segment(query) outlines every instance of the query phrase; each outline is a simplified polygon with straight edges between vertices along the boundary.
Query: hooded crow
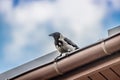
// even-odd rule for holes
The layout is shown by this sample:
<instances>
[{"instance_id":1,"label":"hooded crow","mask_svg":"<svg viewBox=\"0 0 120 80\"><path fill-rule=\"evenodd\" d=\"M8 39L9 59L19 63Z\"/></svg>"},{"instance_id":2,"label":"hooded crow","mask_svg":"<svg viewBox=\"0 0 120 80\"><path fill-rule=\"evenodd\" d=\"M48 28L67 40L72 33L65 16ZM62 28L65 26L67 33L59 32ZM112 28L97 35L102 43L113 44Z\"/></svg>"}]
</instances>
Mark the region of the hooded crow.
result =
<instances>
[{"instance_id":1,"label":"hooded crow","mask_svg":"<svg viewBox=\"0 0 120 80\"><path fill-rule=\"evenodd\" d=\"M67 53L75 50L79 48L78 46L69 39L65 37L60 33L59 32L55 32L51 34L48 36L52 36L54 39L54 43L56 48L60 53L60 54L56 59L59 57L61 57L63 53L66 53L66 57L67 56L69 55Z\"/></svg>"}]
</instances>

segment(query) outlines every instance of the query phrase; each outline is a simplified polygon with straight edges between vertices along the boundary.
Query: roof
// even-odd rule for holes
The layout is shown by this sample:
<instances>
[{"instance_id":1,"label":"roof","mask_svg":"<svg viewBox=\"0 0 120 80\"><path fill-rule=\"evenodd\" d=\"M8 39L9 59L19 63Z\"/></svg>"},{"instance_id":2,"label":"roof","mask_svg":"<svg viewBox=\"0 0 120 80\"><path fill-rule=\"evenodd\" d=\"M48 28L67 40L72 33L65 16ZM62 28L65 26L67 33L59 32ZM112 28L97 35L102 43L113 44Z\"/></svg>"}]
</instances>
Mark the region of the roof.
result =
<instances>
[{"instance_id":1,"label":"roof","mask_svg":"<svg viewBox=\"0 0 120 80\"><path fill-rule=\"evenodd\" d=\"M112 58L115 58L117 62L115 63L119 63L120 59L120 54L115 54L115 52L120 50L120 33L118 33L108 38L88 46L81 49L75 51L71 53L70 54L68 57L62 57L57 61L59 62L54 62L54 58L59 54L57 53L59 52L55 51L42 57L36 59L27 63L10 70L1 74L0 75L0 79L3 80L9 79L12 80L44 80L54 78L56 80L56 75L58 79L60 77L58 76L63 76L64 79L64 76L69 75L71 75L67 73L74 70L75 70L79 68L81 72L82 69L82 73L79 74L82 75L87 75L85 78L92 80L90 75L89 77L88 74L89 73L91 69L91 73L95 73L100 75L99 71L97 72L92 72L91 68L94 68L99 70L104 69L103 66L98 69L94 67L96 66L100 66L98 65L103 64L108 61L109 64L111 60L115 60ZM99 60L101 60L97 62L94 62L97 64L95 65L93 61ZM82 66L86 66L86 68L87 69L83 69ZM114 68L110 68L106 66L106 67L111 70ZM117 75L117 72L113 72ZM87 74L84 73L86 70ZM88 65L89 68L87 68ZM115 67L114 70L116 69ZM117 53L119 53L118 51ZM111 57L109 56L111 55ZM77 78L79 78L78 76ZM81 80L83 80L82 78ZM116 55L118 56L115 56ZM103 63L102 62L103 60ZM86 65L87 63L87 66ZM88 69L88 72L87 71Z\"/></svg>"},{"instance_id":2,"label":"roof","mask_svg":"<svg viewBox=\"0 0 120 80\"><path fill-rule=\"evenodd\" d=\"M43 66L46 64L51 63L49 62L53 62L54 58L57 58L55 57L59 54L58 53L57 51L54 51L48 54L38 58L34 60L29 62L17 67L5 72L1 74L0 75L0 80L10 79L17 76L30 71Z\"/></svg>"},{"instance_id":3,"label":"roof","mask_svg":"<svg viewBox=\"0 0 120 80\"><path fill-rule=\"evenodd\" d=\"M109 56L107 56L92 62L87 64L83 66L81 66L73 70L68 72L63 75L58 76L51 79L49 80L120 80L120 51L119 51L117 52L116 52L113 54Z\"/></svg>"}]
</instances>

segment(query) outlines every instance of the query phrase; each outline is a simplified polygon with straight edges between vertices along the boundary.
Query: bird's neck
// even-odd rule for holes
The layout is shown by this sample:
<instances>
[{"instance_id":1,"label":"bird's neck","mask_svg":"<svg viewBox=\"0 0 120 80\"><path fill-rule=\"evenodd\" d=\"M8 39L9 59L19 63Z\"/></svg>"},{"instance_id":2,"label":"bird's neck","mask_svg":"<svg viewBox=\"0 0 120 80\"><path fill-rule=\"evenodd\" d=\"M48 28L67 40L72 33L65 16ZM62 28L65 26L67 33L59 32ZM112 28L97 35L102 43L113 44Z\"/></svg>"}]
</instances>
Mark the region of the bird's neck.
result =
<instances>
[{"instance_id":1,"label":"bird's neck","mask_svg":"<svg viewBox=\"0 0 120 80\"><path fill-rule=\"evenodd\" d=\"M62 35L60 35L59 40L64 40L64 36Z\"/></svg>"},{"instance_id":2,"label":"bird's neck","mask_svg":"<svg viewBox=\"0 0 120 80\"><path fill-rule=\"evenodd\" d=\"M63 37L61 34L59 38L54 38L55 40L55 44L59 46L60 46L59 43L62 44L63 44L64 39L64 35Z\"/></svg>"}]
</instances>

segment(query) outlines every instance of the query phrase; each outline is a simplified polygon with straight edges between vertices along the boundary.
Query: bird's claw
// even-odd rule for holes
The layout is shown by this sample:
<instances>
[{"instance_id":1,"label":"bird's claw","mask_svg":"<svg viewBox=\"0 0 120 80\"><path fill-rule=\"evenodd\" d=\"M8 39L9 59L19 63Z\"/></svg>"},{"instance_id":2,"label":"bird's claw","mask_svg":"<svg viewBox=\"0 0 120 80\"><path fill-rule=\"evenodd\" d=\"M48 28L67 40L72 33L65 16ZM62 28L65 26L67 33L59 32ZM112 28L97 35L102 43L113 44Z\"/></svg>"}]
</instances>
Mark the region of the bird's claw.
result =
<instances>
[{"instance_id":1,"label":"bird's claw","mask_svg":"<svg viewBox=\"0 0 120 80\"><path fill-rule=\"evenodd\" d=\"M68 54L64 55L67 57L68 57Z\"/></svg>"},{"instance_id":2,"label":"bird's claw","mask_svg":"<svg viewBox=\"0 0 120 80\"><path fill-rule=\"evenodd\" d=\"M56 62L58 59L59 58L55 58L54 61Z\"/></svg>"},{"instance_id":3,"label":"bird's claw","mask_svg":"<svg viewBox=\"0 0 120 80\"><path fill-rule=\"evenodd\" d=\"M57 60L63 55L61 54L55 58L55 61L59 61Z\"/></svg>"},{"instance_id":4,"label":"bird's claw","mask_svg":"<svg viewBox=\"0 0 120 80\"><path fill-rule=\"evenodd\" d=\"M55 58L55 61L58 61L59 57L59 56Z\"/></svg>"},{"instance_id":5,"label":"bird's claw","mask_svg":"<svg viewBox=\"0 0 120 80\"><path fill-rule=\"evenodd\" d=\"M69 53L66 53L65 56L68 57L69 55Z\"/></svg>"}]
</instances>

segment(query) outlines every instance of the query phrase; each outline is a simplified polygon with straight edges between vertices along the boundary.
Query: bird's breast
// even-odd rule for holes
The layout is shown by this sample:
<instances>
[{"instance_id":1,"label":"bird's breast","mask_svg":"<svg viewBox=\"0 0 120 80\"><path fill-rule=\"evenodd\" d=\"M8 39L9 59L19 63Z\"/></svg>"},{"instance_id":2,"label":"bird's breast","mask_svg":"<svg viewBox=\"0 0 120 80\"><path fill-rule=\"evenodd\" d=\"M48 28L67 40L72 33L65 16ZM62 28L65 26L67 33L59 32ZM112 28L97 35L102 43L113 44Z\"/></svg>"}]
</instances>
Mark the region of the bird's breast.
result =
<instances>
[{"instance_id":1,"label":"bird's breast","mask_svg":"<svg viewBox=\"0 0 120 80\"><path fill-rule=\"evenodd\" d=\"M73 46L68 44L64 42L63 43L62 45L55 45L58 51L62 53L69 52L75 50L75 46L74 48Z\"/></svg>"}]
</instances>

